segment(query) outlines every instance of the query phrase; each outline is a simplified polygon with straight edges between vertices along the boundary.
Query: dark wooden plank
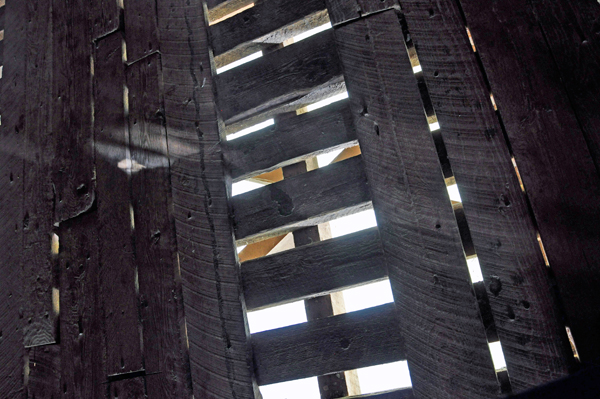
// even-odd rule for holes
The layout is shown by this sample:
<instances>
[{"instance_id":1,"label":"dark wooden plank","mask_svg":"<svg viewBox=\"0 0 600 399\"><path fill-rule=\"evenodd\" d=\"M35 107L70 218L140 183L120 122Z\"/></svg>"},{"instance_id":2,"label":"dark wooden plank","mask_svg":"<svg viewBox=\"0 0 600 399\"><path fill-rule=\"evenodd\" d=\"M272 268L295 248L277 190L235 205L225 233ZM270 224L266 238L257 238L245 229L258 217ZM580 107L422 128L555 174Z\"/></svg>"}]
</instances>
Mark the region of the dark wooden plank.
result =
<instances>
[{"instance_id":1,"label":"dark wooden plank","mask_svg":"<svg viewBox=\"0 0 600 399\"><path fill-rule=\"evenodd\" d=\"M341 70L333 40L333 32L330 30L306 39L296 44L266 55L254 61L223 73L215 77L218 95L217 99L220 111L225 123L229 124L274 107L300 98L319 86L336 79L341 75Z\"/></svg>"},{"instance_id":2,"label":"dark wooden plank","mask_svg":"<svg viewBox=\"0 0 600 399\"><path fill-rule=\"evenodd\" d=\"M413 399L414 397L413 393L411 388L401 388L403 389L393 390L378 393L362 395L348 397L347 399Z\"/></svg>"},{"instance_id":3,"label":"dark wooden plank","mask_svg":"<svg viewBox=\"0 0 600 399\"><path fill-rule=\"evenodd\" d=\"M124 165L130 158L128 145L129 136L125 122L125 109L124 98L125 74L122 56L122 33L116 32L100 40L96 44L94 59L95 71L94 109L95 121L94 125L95 139L102 146L96 145L96 174L98 214L98 227L100 244L101 292L105 314L105 322L107 353L107 371L109 375L140 370L143 366L139 330L138 300L136 292L137 271L132 236L132 228L129 171Z\"/></svg>"},{"instance_id":4,"label":"dark wooden plank","mask_svg":"<svg viewBox=\"0 0 600 399\"><path fill-rule=\"evenodd\" d=\"M52 95L54 102L52 120L53 132L68 132L57 143L54 161L52 165L52 181L56 188L54 222L59 223L84 212L92 206L95 196L94 161L92 143L93 134L92 125L92 93L91 64L92 47L89 16L90 8L87 2L80 0L70 3L60 0L54 0L52 5L53 25L52 46L53 50L52 70L61 72L53 74L53 84Z\"/></svg>"},{"instance_id":5,"label":"dark wooden plank","mask_svg":"<svg viewBox=\"0 0 600 399\"><path fill-rule=\"evenodd\" d=\"M177 269L175 234L169 208L171 199L168 162L163 165L156 165L153 161L156 153L167 154L167 139L163 116L159 111L162 107L160 70L160 58L158 54L154 54L128 67L127 72L127 85L129 89L129 126L132 161L147 167L131 175L132 201L135 224L134 235L141 307L140 312L143 329L144 362L147 373L159 373L151 379L145 380L149 398L176 398L192 396L187 375L189 368L184 358L184 342L180 334L180 319L183 325L183 310L180 298L181 288L175 281Z\"/></svg>"},{"instance_id":6,"label":"dark wooden plank","mask_svg":"<svg viewBox=\"0 0 600 399\"><path fill-rule=\"evenodd\" d=\"M160 44L164 84L166 126L171 166L171 179L178 254L182 285L189 355L194 396L200 398L254 399L259 394L251 366L251 356L241 297L240 278L226 199L228 195L224 178L224 168L219 147L220 140L214 103L208 44L202 0L159 0L158 5ZM185 234L195 230L196 235Z\"/></svg>"},{"instance_id":7,"label":"dark wooden plank","mask_svg":"<svg viewBox=\"0 0 600 399\"><path fill-rule=\"evenodd\" d=\"M331 22L333 26L363 17L376 12L380 12L392 8L400 9L398 4L398 0L382 0L378 1L366 0L326 0L327 4L327 8L330 16Z\"/></svg>"},{"instance_id":8,"label":"dark wooden plank","mask_svg":"<svg viewBox=\"0 0 600 399\"><path fill-rule=\"evenodd\" d=\"M49 165L53 164L53 154L60 132L55 135L47 134L51 125L52 101L52 28L51 0L46 0L34 3L27 3L30 22L27 26L26 67L27 84L25 98L25 106L26 128L24 134L28 154L23 176L24 194L23 212L27 222L24 228L23 257L24 297L23 316L27 323L24 327L24 345L28 347L48 344L56 342L58 315L53 307L53 290L58 289L56 280L53 276L53 256L51 252L51 241L53 230L54 195Z\"/></svg>"},{"instance_id":9,"label":"dark wooden plank","mask_svg":"<svg viewBox=\"0 0 600 399\"><path fill-rule=\"evenodd\" d=\"M581 399L596 399L600 393L600 369L597 367L589 367L569 376L532 389L515 396L510 396L516 399L560 399L564 398Z\"/></svg>"},{"instance_id":10,"label":"dark wooden plank","mask_svg":"<svg viewBox=\"0 0 600 399\"><path fill-rule=\"evenodd\" d=\"M581 124L573 110L560 74L534 11L528 2L516 0L493 8L476 1L461 1L477 48L489 79L496 103L505 125L507 134L537 222L551 269L555 276L570 326L583 361L598 361L600 357L600 343L596 338L600 330L600 292L596 289L600 283L598 232L596 227L600 222L600 178L581 128Z\"/></svg>"},{"instance_id":11,"label":"dark wooden plank","mask_svg":"<svg viewBox=\"0 0 600 399\"><path fill-rule=\"evenodd\" d=\"M377 228L374 228L338 238L246 262L242 266L244 293L248 310L254 310L266 306L328 293L333 291L383 279L386 275Z\"/></svg>"},{"instance_id":12,"label":"dark wooden plank","mask_svg":"<svg viewBox=\"0 0 600 399\"><path fill-rule=\"evenodd\" d=\"M332 214L339 212L352 213L369 206L370 196L361 157L356 157L288 179L231 198L231 204L235 220L236 239L250 240L261 234L273 231L278 232L270 234L280 235L282 230L303 226L307 226L325 222L333 218Z\"/></svg>"},{"instance_id":13,"label":"dark wooden plank","mask_svg":"<svg viewBox=\"0 0 600 399\"><path fill-rule=\"evenodd\" d=\"M262 1L258 0L253 7L226 20L210 27L212 49L216 56L245 42L251 41L300 20L308 17L312 14L322 11L326 9L325 0L307 0L299 3L293 0L276 0ZM275 36L259 41L269 43L281 43L290 35L286 33L284 37Z\"/></svg>"},{"instance_id":14,"label":"dark wooden plank","mask_svg":"<svg viewBox=\"0 0 600 399\"><path fill-rule=\"evenodd\" d=\"M2 277L0 281L0 328L1 332L0 345L0 398L22 398L23 376L23 335L21 314L23 281L22 272L23 216L23 156L25 117L25 59L26 36L21 33L25 32L27 17L27 4L23 2L10 2L5 6L6 22L4 28L6 45L4 49L6 61L3 67L3 77L0 81L0 111L2 118L0 129L0 140L2 151L0 158L0 242L0 270Z\"/></svg>"},{"instance_id":15,"label":"dark wooden plank","mask_svg":"<svg viewBox=\"0 0 600 399\"><path fill-rule=\"evenodd\" d=\"M276 124L246 136L227 142L224 155L234 180L240 180L250 175L264 173L317 155L324 150L335 148L343 148L356 144L356 136L351 117L348 101L344 100L327 107L276 122Z\"/></svg>"},{"instance_id":16,"label":"dark wooden plank","mask_svg":"<svg viewBox=\"0 0 600 399\"><path fill-rule=\"evenodd\" d=\"M60 364L61 361L59 345L46 345L27 349L27 358L28 362L26 366L27 380L24 390L28 398L56 398L61 397L60 372L61 371Z\"/></svg>"},{"instance_id":17,"label":"dark wooden plank","mask_svg":"<svg viewBox=\"0 0 600 399\"><path fill-rule=\"evenodd\" d=\"M146 379L143 377L137 377L135 378L127 379L110 383L109 388L109 395L110 399L134 399L143 398L147 397L146 392L145 385Z\"/></svg>"},{"instance_id":18,"label":"dark wooden plank","mask_svg":"<svg viewBox=\"0 0 600 399\"><path fill-rule=\"evenodd\" d=\"M124 28L127 52L127 61L131 63L144 57L158 50L158 32L156 8L143 0L124 0Z\"/></svg>"},{"instance_id":19,"label":"dark wooden plank","mask_svg":"<svg viewBox=\"0 0 600 399\"><path fill-rule=\"evenodd\" d=\"M589 0L575 2L539 0L531 3L535 12L548 46L552 53L552 57L560 73L561 79L589 148L597 170L600 174L600 137L597 133L600 129L600 115L597 111L600 107L600 99L592 93L600 91L600 80L595 72L600 68L600 38L598 22L600 15L600 5L597 1Z\"/></svg>"},{"instance_id":20,"label":"dark wooden plank","mask_svg":"<svg viewBox=\"0 0 600 399\"><path fill-rule=\"evenodd\" d=\"M441 127L440 131L461 196L465 216L486 284L490 287L489 299L498 335L502 345L514 393L566 375L573 360L559 307L552 289L552 284L537 241L535 228L513 167L509 150L489 96L489 91L468 38L460 11L454 0L434 5L412 0L401 1L411 39L416 47L433 107ZM501 292L492 288L501 284ZM528 309L523 307L522 303L529 303Z\"/></svg>"},{"instance_id":21,"label":"dark wooden plank","mask_svg":"<svg viewBox=\"0 0 600 399\"><path fill-rule=\"evenodd\" d=\"M83 397L106 398L107 387L105 383L107 379L106 366L105 326L104 321L105 313L101 298L100 279L101 270L99 260L98 212L94 210L61 224L58 234L60 238L61 247L59 255L60 279L60 304L62 309L60 327L60 378L62 394L66 399L75 399Z\"/></svg>"},{"instance_id":22,"label":"dark wooden plank","mask_svg":"<svg viewBox=\"0 0 600 399\"><path fill-rule=\"evenodd\" d=\"M121 15L123 11L121 7L123 0L97 0L90 3L90 18L92 33L92 39L97 39L105 36L117 30L119 27L121 20Z\"/></svg>"},{"instance_id":23,"label":"dark wooden plank","mask_svg":"<svg viewBox=\"0 0 600 399\"><path fill-rule=\"evenodd\" d=\"M257 377L261 385L308 377L390 362L404 359L405 355L400 334L397 327L398 323L394 304L387 304L367 309L255 334L252 335L252 340Z\"/></svg>"},{"instance_id":24,"label":"dark wooden plank","mask_svg":"<svg viewBox=\"0 0 600 399\"><path fill-rule=\"evenodd\" d=\"M457 398L486 398L498 395L499 389L470 279L455 217L446 189L438 156L427 122L403 39L402 29L395 11L386 11L359 20L336 29L336 38L355 118L357 133L363 156L394 297L401 319L400 328L403 333L415 396L422 398L452 397Z\"/></svg>"}]
</instances>

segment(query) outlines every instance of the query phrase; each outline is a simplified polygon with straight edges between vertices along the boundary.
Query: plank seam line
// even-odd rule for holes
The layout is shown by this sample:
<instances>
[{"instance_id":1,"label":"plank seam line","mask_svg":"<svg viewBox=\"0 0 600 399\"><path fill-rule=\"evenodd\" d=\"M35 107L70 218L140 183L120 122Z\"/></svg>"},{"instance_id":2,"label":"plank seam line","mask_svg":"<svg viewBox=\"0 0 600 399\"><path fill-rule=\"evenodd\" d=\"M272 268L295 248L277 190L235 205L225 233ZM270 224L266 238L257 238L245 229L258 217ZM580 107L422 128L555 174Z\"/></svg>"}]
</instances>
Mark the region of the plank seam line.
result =
<instances>
[{"instance_id":1,"label":"plank seam line","mask_svg":"<svg viewBox=\"0 0 600 399\"><path fill-rule=\"evenodd\" d=\"M346 20L337 24L333 27L338 28L339 28L357 21L360 20L365 19L390 10L396 10L396 12L401 13L402 13L401 7L398 5L394 5L389 7L375 11L366 15L362 15L359 11L359 17L354 18Z\"/></svg>"},{"instance_id":2,"label":"plank seam line","mask_svg":"<svg viewBox=\"0 0 600 399\"><path fill-rule=\"evenodd\" d=\"M125 63L127 67L133 66L133 65L146 59L155 54L158 54L162 56L162 52L161 54L160 50L156 49L140 58L135 60L131 62L127 62Z\"/></svg>"}]
</instances>

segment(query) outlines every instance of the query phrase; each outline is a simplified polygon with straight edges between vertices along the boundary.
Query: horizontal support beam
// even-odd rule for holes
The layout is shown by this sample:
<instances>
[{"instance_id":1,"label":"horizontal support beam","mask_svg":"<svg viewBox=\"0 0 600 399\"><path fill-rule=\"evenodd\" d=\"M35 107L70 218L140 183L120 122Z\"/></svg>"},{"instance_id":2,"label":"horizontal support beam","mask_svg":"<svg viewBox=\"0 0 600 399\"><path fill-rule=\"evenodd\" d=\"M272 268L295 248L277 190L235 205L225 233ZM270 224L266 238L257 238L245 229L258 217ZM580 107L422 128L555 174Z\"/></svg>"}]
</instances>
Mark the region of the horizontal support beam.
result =
<instances>
[{"instance_id":1,"label":"horizontal support beam","mask_svg":"<svg viewBox=\"0 0 600 399\"><path fill-rule=\"evenodd\" d=\"M256 60L220 74L215 77L218 95L217 100L222 117L226 124L230 124L289 102L299 99L319 87L328 83L340 80L342 73L334 41L333 32L330 30L308 38L298 43L268 54Z\"/></svg>"},{"instance_id":2,"label":"horizontal support beam","mask_svg":"<svg viewBox=\"0 0 600 399\"><path fill-rule=\"evenodd\" d=\"M336 217L357 212L370 207L370 195L361 157L356 157L300 175L233 197L231 203L234 216L236 238L249 243L260 237L279 235L291 231L295 228L323 223Z\"/></svg>"},{"instance_id":3,"label":"horizontal support beam","mask_svg":"<svg viewBox=\"0 0 600 399\"><path fill-rule=\"evenodd\" d=\"M227 142L224 149L225 159L231 171L232 178L236 181L255 175L271 171L280 167L290 165L315 156L322 152L336 148L345 148L356 144L356 134L349 105L346 99L330 106L276 122L276 124L249 135Z\"/></svg>"},{"instance_id":4,"label":"horizontal support beam","mask_svg":"<svg viewBox=\"0 0 600 399\"><path fill-rule=\"evenodd\" d=\"M290 32L286 29L281 28L307 18L312 14L325 11L326 7L324 0L305 0L300 2L293 0L270 0L268 1L256 1L254 6L219 23L210 26L213 52L218 55L246 42L252 41L268 43L281 43L292 35L301 33L301 26L297 28L298 32ZM268 35L279 30L278 34Z\"/></svg>"},{"instance_id":5,"label":"horizontal support beam","mask_svg":"<svg viewBox=\"0 0 600 399\"><path fill-rule=\"evenodd\" d=\"M343 399L413 399L414 397L413 393L412 388L400 388L402 389L390 390L388 391L369 394L353 396L345 398Z\"/></svg>"},{"instance_id":6,"label":"horizontal support beam","mask_svg":"<svg viewBox=\"0 0 600 399\"><path fill-rule=\"evenodd\" d=\"M401 360L405 358L402 339L399 333L398 323L394 304L386 304L375 307L269 331L253 334L251 338L253 346L257 380L259 385L263 385L327 374Z\"/></svg>"},{"instance_id":7,"label":"horizontal support beam","mask_svg":"<svg viewBox=\"0 0 600 399\"><path fill-rule=\"evenodd\" d=\"M263 307L325 294L342 289L384 279L387 275L383 264L382 251L377 228L373 228L342 237L320 242L246 262L242 266L242 277L247 310L255 310Z\"/></svg>"}]
</instances>

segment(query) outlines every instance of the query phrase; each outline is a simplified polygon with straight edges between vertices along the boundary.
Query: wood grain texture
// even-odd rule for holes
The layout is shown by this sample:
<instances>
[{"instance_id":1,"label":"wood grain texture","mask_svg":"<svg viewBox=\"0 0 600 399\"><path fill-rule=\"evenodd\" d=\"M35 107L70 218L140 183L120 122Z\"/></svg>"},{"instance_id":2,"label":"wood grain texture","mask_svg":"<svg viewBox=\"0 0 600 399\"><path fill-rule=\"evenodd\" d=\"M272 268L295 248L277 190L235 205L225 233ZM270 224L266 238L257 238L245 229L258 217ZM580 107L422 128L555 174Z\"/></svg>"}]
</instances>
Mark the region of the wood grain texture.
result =
<instances>
[{"instance_id":1,"label":"wood grain texture","mask_svg":"<svg viewBox=\"0 0 600 399\"><path fill-rule=\"evenodd\" d=\"M53 153L57 143L61 140L58 134L51 134L52 94L52 0L45 0L37 2L28 2L28 14L31 22L27 26L26 66L25 121L24 139L26 144L27 152L23 176L23 210L25 219L23 243L24 302L23 316L27 323L24 327L24 345L28 347L48 344L56 342L58 316L53 308L52 292L58 287L53 272L54 260L50 250L53 230L54 194L49 165L53 163Z\"/></svg>"},{"instance_id":2,"label":"wood grain texture","mask_svg":"<svg viewBox=\"0 0 600 399\"><path fill-rule=\"evenodd\" d=\"M461 1L476 46L484 66L531 204L550 265L557 282L570 326L583 361L598 361L600 357L600 342L595 338L600 330L600 293L596 288L600 283L598 233L596 226L600 223L600 178L576 114L573 110L559 70L531 4L525 1L488 5L473 1Z\"/></svg>"},{"instance_id":3,"label":"wood grain texture","mask_svg":"<svg viewBox=\"0 0 600 399\"><path fill-rule=\"evenodd\" d=\"M292 0L274 0L264 1L258 0L253 7L226 20L210 27L212 49L215 55L221 54L245 42L251 41L307 17L312 14L326 9L325 0L308 0L300 2ZM280 43L284 40L267 41L273 43Z\"/></svg>"},{"instance_id":4,"label":"wood grain texture","mask_svg":"<svg viewBox=\"0 0 600 399\"><path fill-rule=\"evenodd\" d=\"M183 308L181 300L181 287L175 282L178 271L175 232L170 212L171 199L167 141L161 95L162 85L159 54L153 54L127 68L126 79L129 90L129 127L132 160L146 167L131 176L131 191L135 225L134 235L140 299L140 313L143 329L144 364L148 374L159 373L145 381L148 397L159 398L176 398L191 397L191 386L188 380L189 366L184 358L185 348L184 338L180 334L180 323L183 324ZM164 165L155 165L156 154L163 154Z\"/></svg>"},{"instance_id":5,"label":"wood grain texture","mask_svg":"<svg viewBox=\"0 0 600 399\"><path fill-rule=\"evenodd\" d=\"M119 0L96 0L90 3L89 14L92 32L92 39L96 40L101 37L105 36L115 31L119 28L120 20L123 11L119 6Z\"/></svg>"},{"instance_id":6,"label":"wood grain texture","mask_svg":"<svg viewBox=\"0 0 600 399\"><path fill-rule=\"evenodd\" d=\"M158 50L158 31L156 9L154 5L143 0L124 0L124 28L127 51L127 60L130 64Z\"/></svg>"},{"instance_id":7,"label":"wood grain texture","mask_svg":"<svg viewBox=\"0 0 600 399\"><path fill-rule=\"evenodd\" d=\"M134 399L143 398L147 397L146 393L145 384L147 382L145 377L138 377L136 378L128 379L115 382L111 382L109 386L109 399Z\"/></svg>"},{"instance_id":8,"label":"wood grain texture","mask_svg":"<svg viewBox=\"0 0 600 399\"><path fill-rule=\"evenodd\" d=\"M163 68L165 114L170 161L174 216L185 313L194 397L252 399L258 394L258 388L253 378L251 350L247 340L248 335L241 297L240 278L226 198L227 194L214 101L207 36L202 2L197 0L161 0L157 2L161 42L160 47Z\"/></svg>"},{"instance_id":9,"label":"wood grain texture","mask_svg":"<svg viewBox=\"0 0 600 399\"><path fill-rule=\"evenodd\" d=\"M400 335L397 328L397 322L394 304L387 304L367 309L259 333L252 335L252 340L257 377L261 385L303 378L378 364L401 360L405 355Z\"/></svg>"},{"instance_id":10,"label":"wood grain texture","mask_svg":"<svg viewBox=\"0 0 600 399\"><path fill-rule=\"evenodd\" d=\"M489 92L470 44L459 9L454 1L439 3L401 0L410 36L416 47L431 100L439 122L448 157L460 192L465 216L489 293L490 304L499 338L502 345L513 390L515 392L542 384L567 374L572 358L561 314L536 237L536 231L511 160L509 150L489 96Z\"/></svg>"},{"instance_id":11,"label":"wood grain texture","mask_svg":"<svg viewBox=\"0 0 600 399\"><path fill-rule=\"evenodd\" d=\"M61 307L60 326L60 380L63 398L74 399L85 397L105 398L107 393L106 350L105 326L104 322L105 310L101 296L100 276L101 272L99 247L98 216L97 211L93 211L61 224L58 234L60 238L61 248L59 255L60 279L60 303Z\"/></svg>"},{"instance_id":12,"label":"wood grain texture","mask_svg":"<svg viewBox=\"0 0 600 399\"><path fill-rule=\"evenodd\" d=\"M252 62L222 73L214 78L217 86L217 101L221 115L227 125L252 115L300 98L320 86L340 77L341 69L333 41L333 32L330 30L306 39L300 42L264 56Z\"/></svg>"},{"instance_id":13,"label":"wood grain texture","mask_svg":"<svg viewBox=\"0 0 600 399\"><path fill-rule=\"evenodd\" d=\"M227 142L224 147L224 157L229 167L232 178L236 181L251 175L267 172L317 155L325 149L342 148L356 144L356 135L351 116L348 101L344 100L327 107L276 122L273 126L268 127L252 134Z\"/></svg>"},{"instance_id":14,"label":"wood grain texture","mask_svg":"<svg viewBox=\"0 0 600 399\"><path fill-rule=\"evenodd\" d=\"M89 16L90 8L87 1L78 0L68 3L62 0L53 0L52 7L53 25L52 46L53 50L52 71L61 71L53 75L52 99L53 97L52 125L55 132L68 132L57 141L54 161L51 166L53 183L56 187L55 200L54 222L59 223L89 210L95 199L94 160L92 142L93 138L92 121L92 90L91 63L92 47Z\"/></svg>"},{"instance_id":15,"label":"wood grain texture","mask_svg":"<svg viewBox=\"0 0 600 399\"><path fill-rule=\"evenodd\" d=\"M363 156L394 297L401 319L400 328L403 333L415 396L421 398L488 398L499 394L499 389L469 276L454 213L446 189L437 153L426 119L404 44L402 30L395 11L385 11L336 29L336 38L355 118L357 133Z\"/></svg>"},{"instance_id":16,"label":"wood grain texture","mask_svg":"<svg viewBox=\"0 0 600 399\"><path fill-rule=\"evenodd\" d=\"M94 58L95 71L94 110L95 120L94 127L95 139L100 145L96 145L96 173L98 217L99 250L101 297L103 301L107 354L107 374L111 375L139 370L143 368L139 326L138 299L136 291L137 269L135 259L135 249L132 237L132 224L130 212L130 185L127 168L122 166L130 157L128 146L129 136L125 120L124 92L125 82L125 68L122 58L122 32L116 32L96 42Z\"/></svg>"},{"instance_id":17,"label":"wood grain texture","mask_svg":"<svg viewBox=\"0 0 600 399\"><path fill-rule=\"evenodd\" d=\"M365 209L370 201L370 197L361 157L356 157L351 159L297 176L231 198L231 204L235 222L236 238L249 240L269 231L276 231L288 229L298 226L306 226L325 222L327 218L332 219L328 215L338 212L345 212L347 208Z\"/></svg>"},{"instance_id":18,"label":"wood grain texture","mask_svg":"<svg viewBox=\"0 0 600 399\"><path fill-rule=\"evenodd\" d=\"M22 50L26 47L26 36L22 34L25 30L27 18L27 4L23 2L10 2L5 6L6 22L4 28L6 45L3 50L7 60L3 67L3 77L0 81L0 112L2 116L2 123L0 127L0 140L2 151L0 158L0 239L2 243L0 247L0 270L2 277L0 281L0 398L22 398L23 376L23 335L21 314L23 278L22 273L23 215L22 209L23 205L23 132L25 128L25 68L26 53Z\"/></svg>"},{"instance_id":19,"label":"wood grain texture","mask_svg":"<svg viewBox=\"0 0 600 399\"><path fill-rule=\"evenodd\" d=\"M365 17L370 14L393 8L399 9L398 0L382 0L378 1L368 0L326 0L327 4L327 8L330 16L331 22L333 26L360 18Z\"/></svg>"},{"instance_id":20,"label":"wood grain texture","mask_svg":"<svg viewBox=\"0 0 600 399\"><path fill-rule=\"evenodd\" d=\"M255 310L262 307L323 294L345 288L383 279L386 275L378 233L376 227L346 236L314 244L246 262L242 265L242 275L246 305L249 310Z\"/></svg>"},{"instance_id":21,"label":"wood grain texture","mask_svg":"<svg viewBox=\"0 0 600 399\"><path fill-rule=\"evenodd\" d=\"M355 396L348 397L348 399L413 399L414 397L413 393L411 388L403 388L405 389L392 390L378 393L370 394Z\"/></svg>"},{"instance_id":22,"label":"wood grain texture","mask_svg":"<svg viewBox=\"0 0 600 399\"><path fill-rule=\"evenodd\" d=\"M33 347L27 350L28 368L27 381L23 389L26 393L26 397L47 398L57 398L61 396L61 388L60 381L61 365L60 346L56 344Z\"/></svg>"},{"instance_id":23,"label":"wood grain texture","mask_svg":"<svg viewBox=\"0 0 600 399\"><path fill-rule=\"evenodd\" d=\"M600 80L595 72L600 68L600 3L592 0L574 2L537 0L531 3L557 67L569 99L587 142L597 170L600 174L600 137L597 133L600 129L600 100L593 94L600 91Z\"/></svg>"}]
</instances>

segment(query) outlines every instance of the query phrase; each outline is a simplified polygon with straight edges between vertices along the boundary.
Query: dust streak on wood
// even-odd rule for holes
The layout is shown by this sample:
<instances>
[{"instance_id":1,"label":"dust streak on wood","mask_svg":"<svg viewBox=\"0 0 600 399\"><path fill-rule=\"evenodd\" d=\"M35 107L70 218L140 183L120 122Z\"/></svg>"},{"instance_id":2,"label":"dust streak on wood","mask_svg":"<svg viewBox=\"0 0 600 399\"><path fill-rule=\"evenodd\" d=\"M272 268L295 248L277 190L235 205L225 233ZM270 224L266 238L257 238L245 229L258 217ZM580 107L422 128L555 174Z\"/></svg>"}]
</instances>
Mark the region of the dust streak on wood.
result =
<instances>
[{"instance_id":1,"label":"dust streak on wood","mask_svg":"<svg viewBox=\"0 0 600 399\"><path fill-rule=\"evenodd\" d=\"M386 304L372 308L317 320L269 331L253 334L252 338L258 382L262 385L331 373L395 361L403 360L405 356L401 337L397 328L397 322L394 304Z\"/></svg>"},{"instance_id":2,"label":"dust streak on wood","mask_svg":"<svg viewBox=\"0 0 600 399\"><path fill-rule=\"evenodd\" d=\"M416 397L425 398L485 398L498 395L499 389L475 298L472 293L471 283L456 221L447 192L436 150L420 100L420 96L405 48L401 26L395 11L386 11L359 20L336 29L336 38L357 128L357 134L364 160L393 293L400 317L400 326L406 345L406 353Z\"/></svg>"},{"instance_id":3,"label":"dust streak on wood","mask_svg":"<svg viewBox=\"0 0 600 399\"><path fill-rule=\"evenodd\" d=\"M161 0L157 2L164 85L166 123L170 160L174 215L183 291L183 300L189 344L189 354L194 397L252 399L258 394L258 388L253 379L251 354L241 294L240 279L227 203L227 194L214 99L205 19L201 0Z\"/></svg>"}]
</instances>

